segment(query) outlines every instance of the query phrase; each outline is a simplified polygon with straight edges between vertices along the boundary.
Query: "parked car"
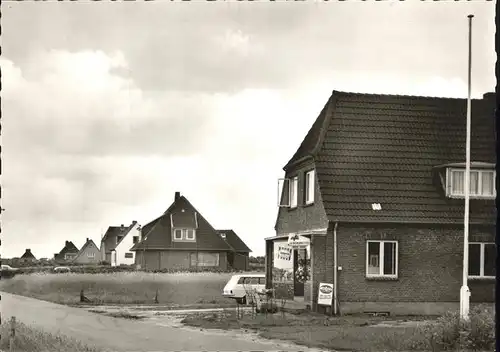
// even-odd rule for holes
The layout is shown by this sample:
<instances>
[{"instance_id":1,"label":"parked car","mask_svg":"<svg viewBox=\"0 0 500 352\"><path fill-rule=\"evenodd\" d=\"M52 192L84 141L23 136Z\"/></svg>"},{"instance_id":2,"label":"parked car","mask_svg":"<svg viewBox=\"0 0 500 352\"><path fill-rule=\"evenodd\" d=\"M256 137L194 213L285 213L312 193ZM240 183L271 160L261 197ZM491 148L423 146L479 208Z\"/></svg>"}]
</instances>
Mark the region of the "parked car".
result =
<instances>
[{"instance_id":1,"label":"parked car","mask_svg":"<svg viewBox=\"0 0 500 352\"><path fill-rule=\"evenodd\" d=\"M247 297L247 293L253 290L261 291L265 290L265 274L240 274L238 275L233 275L227 283L224 288L222 294L225 297L229 298L234 299L239 303L246 304L251 302L251 297Z\"/></svg>"},{"instance_id":2,"label":"parked car","mask_svg":"<svg viewBox=\"0 0 500 352\"><path fill-rule=\"evenodd\" d=\"M55 273L67 273L71 272L70 268L66 266L57 266L59 267L55 267L54 270Z\"/></svg>"},{"instance_id":3,"label":"parked car","mask_svg":"<svg viewBox=\"0 0 500 352\"><path fill-rule=\"evenodd\" d=\"M16 275L19 269L18 268L14 268L9 265L2 264L1 267L1 278L10 278Z\"/></svg>"}]
</instances>

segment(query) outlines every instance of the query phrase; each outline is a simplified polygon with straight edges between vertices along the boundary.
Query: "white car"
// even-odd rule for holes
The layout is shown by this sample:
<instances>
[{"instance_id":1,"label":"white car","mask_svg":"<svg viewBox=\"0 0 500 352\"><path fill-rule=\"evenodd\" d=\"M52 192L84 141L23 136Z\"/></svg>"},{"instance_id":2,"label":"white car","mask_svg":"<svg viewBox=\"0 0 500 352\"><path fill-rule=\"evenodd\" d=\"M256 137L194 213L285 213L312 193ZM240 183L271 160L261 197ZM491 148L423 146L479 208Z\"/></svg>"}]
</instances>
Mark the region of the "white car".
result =
<instances>
[{"instance_id":1,"label":"white car","mask_svg":"<svg viewBox=\"0 0 500 352\"><path fill-rule=\"evenodd\" d=\"M69 267L65 266L57 266L59 267L55 267L54 270L55 273L67 273L71 272L71 269Z\"/></svg>"},{"instance_id":2,"label":"white car","mask_svg":"<svg viewBox=\"0 0 500 352\"><path fill-rule=\"evenodd\" d=\"M247 298L247 293L254 290L261 291L265 290L265 274L240 274L232 276L225 286L223 290L222 295L225 297L234 299L238 301L238 303L245 304L249 303L251 301L251 297Z\"/></svg>"}]
</instances>

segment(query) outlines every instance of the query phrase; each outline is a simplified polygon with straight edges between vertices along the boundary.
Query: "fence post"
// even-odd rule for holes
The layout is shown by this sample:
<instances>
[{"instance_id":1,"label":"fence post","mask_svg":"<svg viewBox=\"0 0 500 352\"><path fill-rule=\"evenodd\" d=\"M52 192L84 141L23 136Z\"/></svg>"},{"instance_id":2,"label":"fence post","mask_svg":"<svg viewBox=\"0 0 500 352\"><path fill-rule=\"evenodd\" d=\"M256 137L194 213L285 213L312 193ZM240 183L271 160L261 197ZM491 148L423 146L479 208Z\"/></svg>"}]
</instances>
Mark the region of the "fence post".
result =
<instances>
[{"instance_id":1,"label":"fence post","mask_svg":"<svg viewBox=\"0 0 500 352\"><path fill-rule=\"evenodd\" d=\"M15 317L11 317L10 324L9 344L9 351L12 352L14 349L15 336L16 324L16 319Z\"/></svg>"}]
</instances>

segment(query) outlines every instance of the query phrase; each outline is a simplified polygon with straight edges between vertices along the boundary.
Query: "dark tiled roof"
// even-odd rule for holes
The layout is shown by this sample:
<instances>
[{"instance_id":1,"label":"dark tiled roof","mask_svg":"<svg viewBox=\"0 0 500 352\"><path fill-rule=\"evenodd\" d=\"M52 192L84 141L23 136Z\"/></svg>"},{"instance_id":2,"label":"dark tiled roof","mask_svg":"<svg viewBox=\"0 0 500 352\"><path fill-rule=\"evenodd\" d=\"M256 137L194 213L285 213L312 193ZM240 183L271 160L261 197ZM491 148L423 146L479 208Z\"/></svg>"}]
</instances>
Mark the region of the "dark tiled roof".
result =
<instances>
[{"instance_id":1,"label":"dark tiled roof","mask_svg":"<svg viewBox=\"0 0 500 352\"><path fill-rule=\"evenodd\" d=\"M322 199L330 221L340 221L448 223L462 223L464 213L463 200L445 198L441 185L436 180L436 166L451 163L461 163L465 161L466 110L466 100L462 99L364 94L334 92L329 101L328 116L319 118L327 128L326 133L321 137L317 121L316 130L308 134L320 137L320 147L316 149L314 156ZM472 100L471 145L471 161L478 162L495 163L495 124L494 117L495 103L494 99ZM470 223L495 223L496 211L494 200L470 200ZM372 211L372 203L381 203L382 211Z\"/></svg>"},{"instance_id":2,"label":"dark tiled roof","mask_svg":"<svg viewBox=\"0 0 500 352\"><path fill-rule=\"evenodd\" d=\"M172 225L173 227L184 228L197 228L197 216L195 212L189 211L183 211L185 212L180 211L182 212L170 213L170 214Z\"/></svg>"},{"instance_id":3,"label":"dark tiled roof","mask_svg":"<svg viewBox=\"0 0 500 352\"><path fill-rule=\"evenodd\" d=\"M219 235L224 234L225 234L225 238L223 238L226 242L234 251L239 252L251 252L250 248L246 245L236 233L232 230L217 230L217 231Z\"/></svg>"},{"instance_id":4,"label":"dark tiled roof","mask_svg":"<svg viewBox=\"0 0 500 352\"><path fill-rule=\"evenodd\" d=\"M65 245L61 251L55 256L55 259L64 259L65 254L69 253L73 253L76 254L79 252L78 248L74 245L72 241L66 241Z\"/></svg>"},{"instance_id":5,"label":"dark tiled roof","mask_svg":"<svg viewBox=\"0 0 500 352\"><path fill-rule=\"evenodd\" d=\"M24 259L36 259L34 255L32 254L31 250L29 250L27 249L24 254L19 258Z\"/></svg>"},{"instance_id":6,"label":"dark tiled roof","mask_svg":"<svg viewBox=\"0 0 500 352\"><path fill-rule=\"evenodd\" d=\"M118 245L125 237L130 231L138 222L134 221L127 227L123 226L110 226L101 240L101 247L104 242L104 248L106 253L108 253L117 247ZM116 240L118 236L123 236L120 241Z\"/></svg>"},{"instance_id":7,"label":"dark tiled roof","mask_svg":"<svg viewBox=\"0 0 500 352\"><path fill-rule=\"evenodd\" d=\"M329 113L329 109L333 103L331 103L333 96L327 102L320 114L306 135L303 141L296 152L293 156L284 167L285 170L293 164L308 157L313 156L317 151L320 146L320 142L325 132L325 128L328 121L327 117Z\"/></svg>"},{"instance_id":8,"label":"dark tiled roof","mask_svg":"<svg viewBox=\"0 0 500 352\"><path fill-rule=\"evenodd\" d=\"M163 215L147 224L142 229L142 233L144 240L134 245L131 249L132 251L145 249L148 250L160 249L199 250L216 250L227 251L232 250L225 241L221 239L217 232L192 205L184 196L180 196L169 208ZM170 214L175 214L174 218L179 219L183 219L194 218L195 212L197 220L198 226L196 230L196 243L188 242L176 242L172 241L172 227ZM175 217L179 214L183 214L183 217Z\"/></svg>"}]
</instances>

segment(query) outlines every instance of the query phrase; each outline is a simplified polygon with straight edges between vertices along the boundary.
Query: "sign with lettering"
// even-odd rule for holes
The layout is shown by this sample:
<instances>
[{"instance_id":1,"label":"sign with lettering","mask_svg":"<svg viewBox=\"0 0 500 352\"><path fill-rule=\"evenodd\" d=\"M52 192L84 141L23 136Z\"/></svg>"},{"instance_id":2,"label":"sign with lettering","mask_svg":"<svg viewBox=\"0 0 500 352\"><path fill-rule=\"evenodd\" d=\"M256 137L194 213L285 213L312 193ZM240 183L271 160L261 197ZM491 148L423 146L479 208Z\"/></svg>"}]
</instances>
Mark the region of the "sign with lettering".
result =
<instances>
[{"instance_id":1,"label":"sign with lettering","mask_svg":"<svg viewBox=\"0 0 500 352\"><path fill-rule=\"evenodd\" d=\"M288 245L293 249L303 249L307 248L310 243L310 242L309 238L296 234L290 234L288 238Z\"/></svg>"},{"instance_id":2,"label":"sign with lettering","mask_svg":"<svg viewBox=\"0 0 500 352\"><path fill-rule=\"evenodd\" d=\"M280 260L289 261L292 259L292 250L290 247L283 245L279 245L278 248L277 254L277 258Z\"/></svg>"},{"instance_id":3,"label":"sign with lettering","mask_svg":"<svg viewBox=\"0 0 500 352\"><path fill-rule=\"evenodd\" d=\"M318 294L318 298L317 303L320 305L332 306L333 292L333 284L327 283L320 283L319 285Z\"/></svg>"}]
</instances>

